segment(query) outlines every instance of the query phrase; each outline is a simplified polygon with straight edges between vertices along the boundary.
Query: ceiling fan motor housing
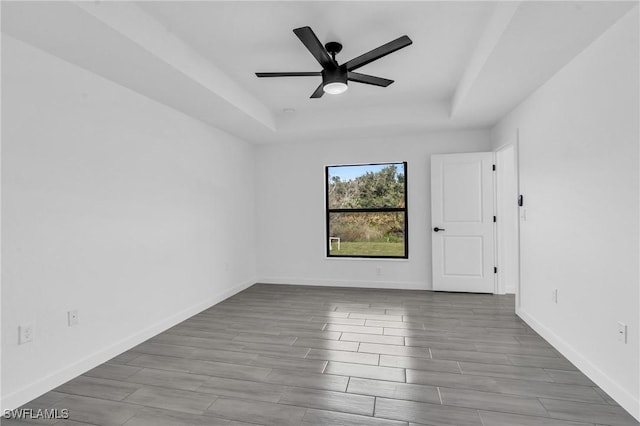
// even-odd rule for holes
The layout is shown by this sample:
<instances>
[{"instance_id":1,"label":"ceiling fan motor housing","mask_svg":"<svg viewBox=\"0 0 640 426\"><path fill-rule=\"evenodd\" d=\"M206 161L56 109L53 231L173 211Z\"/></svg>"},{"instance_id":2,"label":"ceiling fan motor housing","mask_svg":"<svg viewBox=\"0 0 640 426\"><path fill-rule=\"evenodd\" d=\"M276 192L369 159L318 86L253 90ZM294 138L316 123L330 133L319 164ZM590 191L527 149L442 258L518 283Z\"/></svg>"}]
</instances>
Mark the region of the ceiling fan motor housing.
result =
<instances>
[{"instance_id":1,"label":"ceiling fan motor housing","mask_svg":"<svg viewBox=\"0 0 640 426\"><path fill-rule=\"evenodd\" d=\"M323 69L322 74L323 84L326 85L330 83L340 83L347 84L347 72L345 68L341 67L336 68L332 70Z\"/></svg>"}]
</instances>

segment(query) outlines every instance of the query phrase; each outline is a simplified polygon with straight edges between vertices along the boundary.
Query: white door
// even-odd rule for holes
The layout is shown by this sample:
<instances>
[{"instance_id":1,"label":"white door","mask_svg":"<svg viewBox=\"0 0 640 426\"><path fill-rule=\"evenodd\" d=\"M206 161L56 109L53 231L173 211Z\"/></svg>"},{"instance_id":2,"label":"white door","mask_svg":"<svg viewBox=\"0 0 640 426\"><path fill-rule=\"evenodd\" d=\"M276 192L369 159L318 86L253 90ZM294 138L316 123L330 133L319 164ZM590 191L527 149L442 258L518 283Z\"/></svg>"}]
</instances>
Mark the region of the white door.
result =
<instances>
[{"instance_id":1,"label":"white door","mask_svg":"<svg viewBox=\"0 0 640 426\"><path fill-rule=\"evenodd\" d=\"M431 156L431 193L433 290L448 291L491 293L495 292L494 255L494 205L493 152L435 155Z\"/></svg>"}]
</instances>

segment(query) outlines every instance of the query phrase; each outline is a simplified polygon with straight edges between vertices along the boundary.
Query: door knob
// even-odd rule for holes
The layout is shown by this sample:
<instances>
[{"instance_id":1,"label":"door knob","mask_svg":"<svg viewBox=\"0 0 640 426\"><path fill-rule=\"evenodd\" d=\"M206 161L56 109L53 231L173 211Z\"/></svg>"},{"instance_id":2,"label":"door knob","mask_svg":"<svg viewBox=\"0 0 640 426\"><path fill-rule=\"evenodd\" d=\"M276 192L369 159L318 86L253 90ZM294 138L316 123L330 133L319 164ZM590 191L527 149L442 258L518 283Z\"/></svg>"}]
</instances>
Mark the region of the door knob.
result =
<instances>
[{"instance_id":1,"label":"door knob","mask_svg":"<svg viewBox=\"0 0 640 426\"><path fill-rule=\"evenodd\" d=\"M433 229L435 232L444 231L446 230L443 228L436 227Z\"/></svg>"}]
</instances>

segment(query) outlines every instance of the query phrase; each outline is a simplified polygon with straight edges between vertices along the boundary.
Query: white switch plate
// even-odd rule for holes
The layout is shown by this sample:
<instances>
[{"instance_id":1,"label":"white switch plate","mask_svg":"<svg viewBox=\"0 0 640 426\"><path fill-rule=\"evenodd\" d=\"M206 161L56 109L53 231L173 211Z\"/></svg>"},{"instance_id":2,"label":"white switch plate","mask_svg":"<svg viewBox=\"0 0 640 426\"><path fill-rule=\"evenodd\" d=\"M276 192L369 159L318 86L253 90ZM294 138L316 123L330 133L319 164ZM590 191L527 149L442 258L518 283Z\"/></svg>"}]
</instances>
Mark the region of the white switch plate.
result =
<instances>
[{"instance_id":1,"label":"white switch plate","mask_svg":"<svg viewBox=\"0 0 640 426\"><path fill-rule=\"evenodd\" d=\"M619 341L625 344L627 343L627 325L621 322L617 322L618 328L618 341Z\"/></svg>"},{"instance_id":2,"label":"white switch plate","mask_svg":"<svg viewBox=\"0 0 640 426\"><path fill-rule=\"evenodd\" d=\"M34 327L33 323L27 323L23 324L18 327L19 335L19 344L21 345L32 341L33 339Z\"/></svg>"}]
</instances>

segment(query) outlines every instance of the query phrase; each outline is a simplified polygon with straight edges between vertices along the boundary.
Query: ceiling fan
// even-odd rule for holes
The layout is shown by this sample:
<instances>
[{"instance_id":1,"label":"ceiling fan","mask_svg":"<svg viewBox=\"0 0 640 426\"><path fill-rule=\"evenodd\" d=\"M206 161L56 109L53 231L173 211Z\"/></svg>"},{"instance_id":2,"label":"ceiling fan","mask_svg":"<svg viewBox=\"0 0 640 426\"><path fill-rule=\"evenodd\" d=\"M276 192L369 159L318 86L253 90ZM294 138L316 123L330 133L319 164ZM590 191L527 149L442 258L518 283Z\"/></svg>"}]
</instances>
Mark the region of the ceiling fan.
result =
<instances>
[{"instance_id":1,"label":"ceiling fan","mask_svg":"<svg viewBox=\"0 0 640 426\"><path fill-rule=\"evenodd\" d=\"M257 72L256 77L287 77L310 76L322 76L322 82L310 97L319 99L324 93L335 94L343 93L348 87L347 82L350 81L384 87L392 84L392 80L355 72L353 71L359 68L411 44L412 40L408 36L404 35L342 64L338 64L335 57L342 49L342 45L337 42L328 42L323 46L311 28L307 26L292 30L323 68L320 72Z\"/></svg>"}]
</instances>

